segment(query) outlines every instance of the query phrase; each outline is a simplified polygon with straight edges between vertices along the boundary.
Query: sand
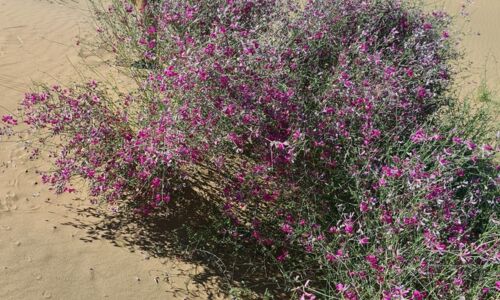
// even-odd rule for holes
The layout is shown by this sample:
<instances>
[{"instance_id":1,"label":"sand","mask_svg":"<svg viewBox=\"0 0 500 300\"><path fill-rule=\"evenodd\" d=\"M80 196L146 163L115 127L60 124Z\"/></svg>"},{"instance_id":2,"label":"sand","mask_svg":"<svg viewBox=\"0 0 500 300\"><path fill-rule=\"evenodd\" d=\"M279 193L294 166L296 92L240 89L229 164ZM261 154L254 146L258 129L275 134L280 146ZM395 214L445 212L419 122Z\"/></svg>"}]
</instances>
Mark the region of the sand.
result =
<instances>
[{"instance_id":1,"label":"sand","mask_svg":"<svg viewBox=\"0 0 500 300\"><path fill-rule=\"evenodd\" d=\"M22 143L0 136L0 299L206 299L219 298L216 278L200 280L205 270L196 264L183 261L175 257L153 257L150 252L135 246L124 237L115 239L103 237L105 230L99 230L100 219L92 215L93 209L84 195L72 195L56 196L40 183L39 177L35 172L36 168L46 167L42 161L30 161ZM85 58L87 64L100 67L101 61L75 45L77 40L90 36L93 27L88 21L88 12L84 0L0 0L0 114L14 112L22 98L23 93L29 89L32 80L54 83L66 83L79 77L77 70ZM465 90L473 90L484 77L493 90L499 87L500 72L496 58L500 58L500 41L497 31L500 26L500 0L477 0L469 7L471 23L459 16L456 23L464 27L467 33L463 45L468 53L467 58L473 62L467 73ZM427 1L444 8L456 16L460 12L461 0Z\"/></svg>"},{"instance_id":2,"label":"sand","mask_svg":"<svg viewBox=\"0 0 500 300\"><path fill-rule=\"evenodd\" d=\"M465 55L464 60L460 67L461 71L458 82L459 88L461 92L461 96L476 96L475 92L480 85L484 83L491 90L496 94L493 99L496 104L500 103L498 94L500 87L500 35L499 31L500 25L500 1L494 0L424 0L429 8L437 8L448 12L454 19L455 25L455 29L462 32L461 42L458 48Z\"/></svg>"}]
</instances>

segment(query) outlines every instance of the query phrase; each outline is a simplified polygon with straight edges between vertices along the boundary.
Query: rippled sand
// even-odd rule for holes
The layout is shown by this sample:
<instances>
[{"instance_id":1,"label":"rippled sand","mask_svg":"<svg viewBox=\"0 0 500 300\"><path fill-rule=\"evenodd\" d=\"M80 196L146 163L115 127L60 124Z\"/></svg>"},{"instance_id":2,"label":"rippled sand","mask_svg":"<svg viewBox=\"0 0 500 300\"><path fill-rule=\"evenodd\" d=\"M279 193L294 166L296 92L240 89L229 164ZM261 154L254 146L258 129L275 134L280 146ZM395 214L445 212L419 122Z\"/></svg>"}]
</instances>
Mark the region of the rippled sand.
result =
<instances>
[{"instance_id":1,"label":"rippled sand","mask_svg":"<svg viewBox=\"0 0 500 300\"><path fill-rule=\"evenodd\" d=\"M83 195L56 196L39 183L39 178L35 172L36 167L45 167L41 161L30 162L22 142L0 136L0 299L207 299L219 290L215 284L197 283L193 280L204 271L201 267L172 258L153 258L147 253L130 246L125 237L117 239L113 242L100 236L104 233L98 229L99 220L92 216L93 211ZM66 83L78 77L77 70L85 57L87 64L99 66L100 60L76 45L77 40L90 35L92 27L88 22L88 12L84 0L0 0L0 114L15 112L24 92L28 90L32 80L54 83ZM468 9L471 13L469 24L459 15L461 0L426 1L444 9L457 16L457 26L464 26L466 34L463 45L468 53L467 58L474 63L465 73L465 90L471 91L484 77L491 88L498 90L500 75L497 59L500 55L500 0L476 0Z\"/></svg>"}]
</instances>

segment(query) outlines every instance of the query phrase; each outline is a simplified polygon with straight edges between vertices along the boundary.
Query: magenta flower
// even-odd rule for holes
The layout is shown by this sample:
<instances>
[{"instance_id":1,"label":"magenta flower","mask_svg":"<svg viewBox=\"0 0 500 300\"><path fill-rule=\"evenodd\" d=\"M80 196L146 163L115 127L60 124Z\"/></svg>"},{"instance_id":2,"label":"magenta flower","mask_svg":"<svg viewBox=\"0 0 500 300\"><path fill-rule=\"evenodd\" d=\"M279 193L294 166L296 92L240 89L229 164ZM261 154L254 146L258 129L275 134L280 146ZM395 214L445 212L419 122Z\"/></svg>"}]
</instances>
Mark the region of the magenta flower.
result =
<instances>
[{"instance_id":1,"label":"magenta flower","mask_svg":"<svg viewBox=\"0 0 500 300\"><path fill-rule=\"evenodd\" d=\"M407 68L406 71L406 75L411 78L412 77L414 76L414 72L411 68Z\"/></svg>"},{"instance_id":2,"label":"magenta flower","mask_svg":"<svg viewBox=\"0 0 500 300\"><path fill-rule=\"evenodd\" d=\"M425 297L425 293L423 292L417 291L419 290L414 290L412 294L412 298L410 299L415 300L423 300Z\"/></svg>"},{"instance_id":3,"label":"magenta flower","mask_svg":"<svg viewBox=\"0 0 500 300\"><path fill-rule=\"evenodd\" d=\"M366 201L362 201L359 206L359 208L360 212L364 212L363 213L368 211L369 209L369 205Z\"/></svg>"},{"instance_id":4,"label":"magenta flower","mask_svg":"<svg viewBox=\"0 0 500 300\"><path fill-rule=\"evenodd\" d=\"M279 262L281 262L285 261L288 257L289 255L288 250L285 249L284 248L276 258Z\"/></svg>"},{"instance_id":5,"label":"magenta flower","mask_svg":"<svg viewBox=\"0 0 500 300\"><path fill-rule=\"evenodd\" d=\"M452 138L453 143L458 144L462 144L463 141L462 140L460 137L456 137L456 136Z\"/></svg>"},{"instance_id":6,"label":"magenta flower","mask_svg":"<svg viewBox=\"0 0 500 300\"><path fill-rule=\"evenodd\" d=\"M473 150L477 147L475 143L470 140L467 140L465 143L467 147L469 150Z\"/></svg>"},{"instance_id":7,"label":"magenta flower","mask_svg":"<svg viewBox=\"0 0 500 300\"><path fill-rule=\"evenodd\" d=\"M157 177L156 177L152 180L151 185L151 187L155 189L157 189L161 184L161 179Z\"/></svg>"},{"instance_id":8,"label":"magenta flower","mask_svg":"<svg viewBox=\"0 0 500 300\"><path fill-rule=\"evenodd\" d=\"M337 291L342 293L347 290L347 286L342 283L337 283L336 285L336 289Z\"/></svg>"},{"instance_id":9,"label":"magenta flower","mask_svg":"<svg viewBox=\"0 0 500 300\"><path fill-rule=\"evenodd\" d=\"M374 255L369 255L365 257L365 260L369 263L372 268L377 269L379 268L378 262L378 258Z\"/></svg>"},{"instance_id":10,"label":"magenta flower","mask_svg":"<svg viewBox=\"0 0 500 300\"><path fill-rule=\"evenodd\" d=\"M283 224L281 227L281 231L286 234L289 235L293 233L293 231L294 231L292 226L288 224Z\"/></svg>"},{"instance_id":11,"label":"magenta flower","mask_svg":"<svg viewBox=\"0 0 500 300\"><path fill-rule=\"evenodd\" d=\"M482 150L487 152L491 152L495 150L494 149L491 145L487 144L485 144L482 146Z\"/></svg>"},{"instance_id":12,"label":"magenta flower","mask_svg":"<svg viewBox=\"0 0 500 300\"><path fill-rule=\"evenodd\" d=\"M358 238L358 243L361 245L367 245L369 242L369 238L365 236L361 237L359 240Z\"/></svg>"},{"instance_id":13,"label":"magenta flower","mask_svg":"<svg viewBox=\"0 0 500 300\"><path fill-rule=\"evenodd\" d=\"M426 23L423 24L423 29L427 31L431 30L433 27L431 23L426 22Z\"/></svg>"},{"instance_id":14,"label":"magenta flower","mask_svg":"<svg viewBox=\"0 0 500 300\"><path fill-rule=\"evenodd\" d=\"M354 230L354 224L351 220L347 220L344 224L344 229L345 233L349 235L353 234Z\"/></svg>"},{"instance_id":15,"label":"magenta flower","mask_svg":"<svg viewBox=\"0 0 500 300\"><path fill-rule=\"evenodd\" d=\"M211 44L209 44L205 47L204 51L207 55L212 56L215 52L216 47L215 45L210 43Z\"/></svg>"},{"instance_id":16,"label":"magenta flower","mask_svg":"<svg viewBox=\"0 0 500 300\"><path fill-rule=\"evenodd\" d=\"M12 125L14 126L18 124L17 120L11 115L5 115L2 117L2 121L7 124Z\"/></svg>"},{"instance_id":17,"label":"magenta flower","mask_svg":"<svg viewBox=\"0 0 500 300\"><path fill-rule=\"evenodd\" d=\"M384 223L388 224L392 224L393 223L393 219L391 211L387 210L383 210L383 215L382 213L381 219Z\"/></svg>"},{"instance_id":18,"label":"magenta flower","mask_svg":"<svg viewBox=\"0 0 500 300\"><path fill-rule=\"evenodd\" d=\"M329 252L325 254L325 257L328 262L333 262L337 259L336 255L335 255L332 253Z\"/></svg>"},{"instance_id":19,"label":"magenta flower","mask_svg":"<svg viewBox=\"0 0 500 300\"><path fill-rule=\"evenodd\" d=\"M422 88L421 86L417 88L417 96L419 99L423 99L427 97L427 91L423 86Z\"/></svg>"}]
</instances>

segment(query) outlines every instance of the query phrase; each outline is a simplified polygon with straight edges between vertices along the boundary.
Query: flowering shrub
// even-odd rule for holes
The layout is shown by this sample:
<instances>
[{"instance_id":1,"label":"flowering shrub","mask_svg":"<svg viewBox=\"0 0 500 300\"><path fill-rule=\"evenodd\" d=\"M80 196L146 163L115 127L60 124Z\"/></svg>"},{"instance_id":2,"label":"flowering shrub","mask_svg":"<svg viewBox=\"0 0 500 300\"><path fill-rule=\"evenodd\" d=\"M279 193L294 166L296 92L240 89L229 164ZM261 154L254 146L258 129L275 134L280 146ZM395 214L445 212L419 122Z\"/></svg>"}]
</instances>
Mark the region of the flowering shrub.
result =
<instances>
[{"instance_id":1,"label":"flowering shrub","mask_svg":"<svg viewBox=\"0 0 500 300\"><path fill-rule=\"evenodd\" d=\"M155 1L138 14L128 3L116 0L108 9L97 12L102 40L119 62L132 65L134 78L141 83L137 92L114 98L107 87L94 81L70 88L52 87L26 95L23 103L24 123L49 134L42 141L57 140L61 146L53 154L56 170L43 178L60 192L72 191L71 180L80 176L89 182L92 196L120 209L130 209L146 217L168 207L192 170L202 165L229 176L219 183L224 195L216 200L224 226L218 230L237 244L251 246L265 255L281 273L288 288L302 284L299 294L304 299L325 298L348 299L427 299L496 297L498 290L498 171L492 160L496 148L482 143L481 117L456 112L449 89L452 73L450 62L455 56L447 30L449 18L441 12L427 13L402 1L310 0L302 7L284 0ZM5 115L3 121L15 126L15 119Z\"/></svg>"}]
</instances>

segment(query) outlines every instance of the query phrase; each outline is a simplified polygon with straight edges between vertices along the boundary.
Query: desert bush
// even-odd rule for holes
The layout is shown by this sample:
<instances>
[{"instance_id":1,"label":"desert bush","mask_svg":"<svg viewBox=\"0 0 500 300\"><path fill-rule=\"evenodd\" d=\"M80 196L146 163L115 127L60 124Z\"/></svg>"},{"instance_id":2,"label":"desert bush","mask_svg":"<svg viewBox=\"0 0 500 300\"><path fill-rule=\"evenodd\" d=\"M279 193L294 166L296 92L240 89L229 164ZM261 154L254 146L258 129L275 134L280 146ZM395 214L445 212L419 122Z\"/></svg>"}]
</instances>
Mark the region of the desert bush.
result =
<instances>
[{"instance_id":1,"label":"desert bush","mask_svg":"<svg viewBox=\"0 0 500 300\"><path fill-rule=\"evenodd\" d=\"M498 289L498 171L493 162L495 147L483 143L485 133L484 116L458 108L450 90L453 74L451 63L456 56L448 32L449 18L442 12L424 13L419 7L403 1L383 0L309 0L303 7L284 0L241 0L185 1L166 0L153 2L140 14L126 2L116 1L106 10L95 4L101 40L121 64L129 65L141 87L134 93L114 98L106 86L93 81L70 88L51 87L27 94L23 103L23 120L35 130L49 133L41 141L57 140L60 146L52 153L56 170L43 178L60 192L70 191L73 177L81 177L89 181L91 194L118 209L132 210L146 218L169 207L193 170L203 165L223 175L218 182L222 197L211 200L219 209L212 226L229 244L261 253L265 263L271 265L286 291L304 299L324 298L343 299L438 299L494 297Z\"/></svg>"}]
</instances>

